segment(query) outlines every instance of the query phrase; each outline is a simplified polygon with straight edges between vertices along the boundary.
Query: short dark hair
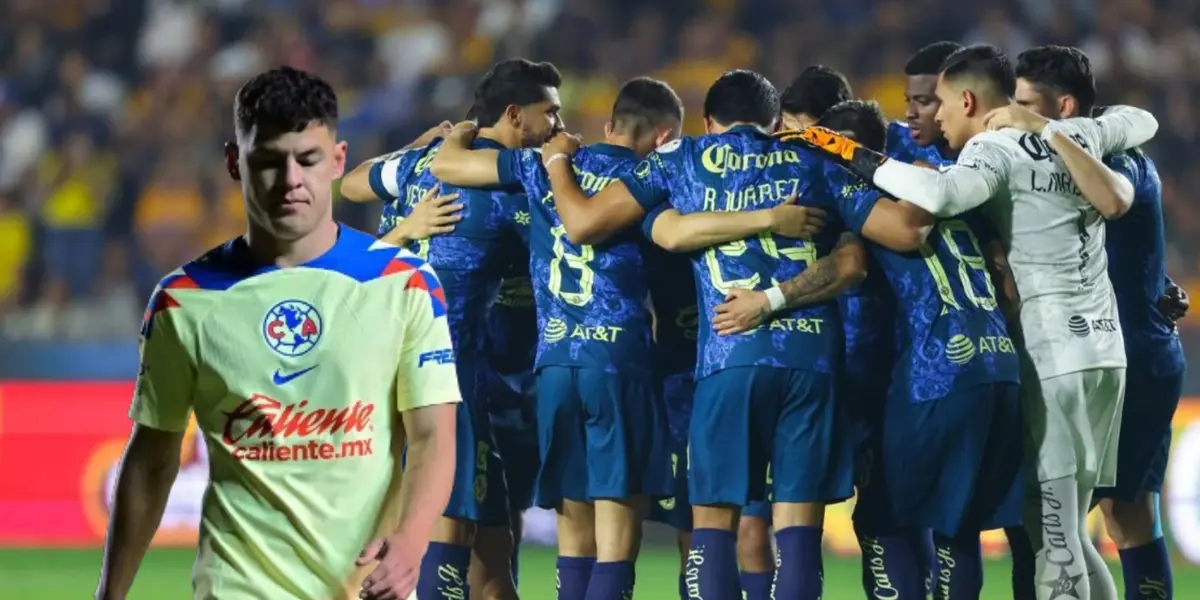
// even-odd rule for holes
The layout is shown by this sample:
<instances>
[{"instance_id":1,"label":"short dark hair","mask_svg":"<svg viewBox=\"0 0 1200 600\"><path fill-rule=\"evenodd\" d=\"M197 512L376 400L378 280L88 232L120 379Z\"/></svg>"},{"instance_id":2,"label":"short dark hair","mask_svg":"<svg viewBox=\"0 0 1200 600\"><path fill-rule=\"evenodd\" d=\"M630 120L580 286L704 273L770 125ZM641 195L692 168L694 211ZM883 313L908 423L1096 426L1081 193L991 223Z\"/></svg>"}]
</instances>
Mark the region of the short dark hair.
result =
<instances>
[{"instance_id":1,"label":"short dark hair","mask_svg":"<svg viewBox=\"0 0 1200 600\"><path fill-rule=\"evenodd\" d=\"M665 82L647 77L637 77L625 83L618 94L613 106L611 119L615 130L627 131L636 138L656 129L661 125L668 122L683 123L683 103L673 89Z\"/></svg>"},{"instance_id":2,"label":"short dark hair","mask_svg":"<svg viewBox=\"0 0 1200 600\"><path fill-rule=\"evenodd\" d=\"M783 92L781 98L782 111L789 114L806 114L818 120L831 106L852 99L851 87L846 77L832 68L822 65L814 65L806 68Z\"/></svg>"},{"instance_id":3,"label":"short dark hair","mask_svg":"<svg viewBox=\"0 0 1200 600\"><path fill-rule=\"evenodd\" d=\"M819 120L818 125L837 131L849 131L853 133L855 140L872 150L883 153L887 135L887 120L879 104L872 100L848 100L831 107Z\"/></svg>"},{"instance_id":4,"label":"short dark hair","mask_svg":"<svg viewBox=\"0 0 1200 600\"><path fill-rule=\"evenodd\" d=\"M1079 48L1056 45L1046 45L1033 48L1021 53L1018 57L1015 72L1016 76L1027 80L1035 86L1041 94L1057 97L1068 95L1073 96L1079 105L1079 116L1089 116L1096 103L1096 86L1089 59Z\"/></svg>"},{"instance_id":5,"label":"short dark hair","mask_svg":"<svg viewBox=\"0 0 1200 600\"><path fill-rule=\"evenodd\" d=\"M725 73L714 82L707 92L703 107L704 116L724 125L735 123L750 123L769 128L777 119L780 111L780 98L776 89L767 78L757 72L749 70L733 70Z\"/></svg>"},{"instance_id":6,"label":"short dark hair","mask_svg":"<svg viewBox=\"0 0 1200 600\"><path fill-rule=\"evenodd\" d=\"M939 74L948 57L963 48L961 44L950 41L939 41L925 46L912 55L905 64L904 71L906 76L935 75Z\"/></svg>"},{"instance_id":7,"label":"short dark hair","mask_svg":"<svg viewBox=\"0 0 1200 600\"><path fill-rule=\"evenodd\" d=\"M989 82L996 87L996 92L1009 99L1015 94L1016 78L1014 68L1006 55L998 47L982 44L965 47L953 53L946 61L941 70L942 77L948 81L964 76L978 77Z\"/></svg>"},{"instance_id":8,"label":"short dark hair","mask_svg":"<svg viewBox=\"0 0 1200 600\"><path fill-rule=\"evenodd\" d=\"M535 63L522 58L501 61L492 66L480 81L475 90L472 112L482 127L494 126L502 118L509 105L524 106L537 103L546 99L546 88L558 88L562 82L561 75L555 66L548 62Z\"/></svg>"},{"instance_id":9,"label":"short dark hair","mask_svg":"<svg viewBox=\"0 0 1200 600\"><path fill-rule=\"evenodd\" d=\"M235 130L240 135L255 129L279 133L298 132L315 123L335 129L338 118L338 106L337 97L331 85L316 75L290 67L285 66L260 73L249 80L238 90L234 103Z\"/></svg>"}]
</instances>

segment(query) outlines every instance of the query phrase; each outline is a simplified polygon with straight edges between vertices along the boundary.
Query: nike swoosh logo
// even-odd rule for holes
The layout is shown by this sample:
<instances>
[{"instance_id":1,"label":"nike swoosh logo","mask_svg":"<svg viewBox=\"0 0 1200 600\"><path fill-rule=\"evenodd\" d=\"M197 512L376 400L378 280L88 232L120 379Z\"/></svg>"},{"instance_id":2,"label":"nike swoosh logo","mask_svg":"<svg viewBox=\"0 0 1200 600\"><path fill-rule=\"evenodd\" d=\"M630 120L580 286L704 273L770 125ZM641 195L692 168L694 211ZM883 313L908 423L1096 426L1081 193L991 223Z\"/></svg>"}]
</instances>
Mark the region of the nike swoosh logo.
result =
<instances>
[{"instance_id":1,"label":"nike swoosh logo","mask_svg":"<svg viewBox=\"0 0 1200 600\"><path fill-rule=\"evenodd\" d=\"M283 374L277 369L273 375L273 382L277 385L283 385L303 375L316 368L316 365L315 365L296 372L288 374Z\"/></svg>"}]
</instances>

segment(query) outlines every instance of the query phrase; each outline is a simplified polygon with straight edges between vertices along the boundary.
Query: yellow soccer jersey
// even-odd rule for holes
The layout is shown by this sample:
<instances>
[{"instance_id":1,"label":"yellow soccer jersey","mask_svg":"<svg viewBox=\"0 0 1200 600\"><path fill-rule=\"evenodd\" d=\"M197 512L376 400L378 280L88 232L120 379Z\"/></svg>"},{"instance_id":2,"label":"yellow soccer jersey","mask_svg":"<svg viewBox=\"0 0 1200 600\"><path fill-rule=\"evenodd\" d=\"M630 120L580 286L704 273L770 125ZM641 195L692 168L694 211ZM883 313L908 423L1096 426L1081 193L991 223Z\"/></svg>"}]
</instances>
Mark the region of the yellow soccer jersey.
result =
<instances>
[{"instance_id":1,"label":"yellow soccer jersey","mask_svg":"<svg viewBox=\"0 0 1200 600\"><path fill-rule=\"evenodd\" d=\"M233 240L167 276L151 298L143 326L142 359L130 415L141 426L183 432L193 411L208 448L210 479L204 500L194 581L196 598L228 600L278 598L324 599L338 594L354 569L354 560L378 527L399 468L403 437L399 413L421 407L460 401L444 295L433 269L415 255L342 225L338 242L328 253L302 266L284 269L253 264L242 237Z\"/></svg>"}]
</instances>

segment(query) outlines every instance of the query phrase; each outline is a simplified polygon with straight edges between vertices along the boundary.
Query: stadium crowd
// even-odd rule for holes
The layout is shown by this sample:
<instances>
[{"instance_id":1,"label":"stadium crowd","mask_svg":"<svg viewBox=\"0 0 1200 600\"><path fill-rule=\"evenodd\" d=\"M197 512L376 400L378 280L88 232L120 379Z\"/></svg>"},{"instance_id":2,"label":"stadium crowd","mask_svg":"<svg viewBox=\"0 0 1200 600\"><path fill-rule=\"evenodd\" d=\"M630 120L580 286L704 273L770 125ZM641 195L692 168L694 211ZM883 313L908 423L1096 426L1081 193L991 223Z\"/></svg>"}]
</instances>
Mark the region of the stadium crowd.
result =
<instances>
[{"instance_id":1,"label":"stadium crowd","mask_svg":"<svg viewBox=\"0 0 1200 600\"><path fill-rule=\"evenodd\" d=\"M0 339L133 337L146 296L161 274L243 229L241 198L222 170L220 144L231 137L229 108L236 86L258 70L282 63L313 70L334 83L346 114L338 131L350 142L350 164L402 145L438 121L464 115L474 81L497 59L524 54L555 62L565 75L562 96L566 126L592 141L600 138L618 85L633 74L652 73L674 86L689 109L685 133L700 133L698 105L710 83L727 68L754 67L784 86L802 65L825 62L847 74L861 96L878 99L891 116L903 115L903 62L917 47L940 38L993 43L1014 54L1035 43L1077 43L1092 59L1103 100L1148 107L1164 122L1150 149L1163 174L1171 273L1196 293L1200 208L1188 191L1200 187L1200 171L1187 168L1197 159L1200 118L1193 94L1200 84L1200 5L1171 0L1018 0L982 4L931 0L846 0L830 4L811 0L663 0L651 3L605 0L271 0L143 0L11 0L0 6L0 316ZM376 208L345 204L338 217L369 231L377 224Z\"/></svg>"}]
</instances>

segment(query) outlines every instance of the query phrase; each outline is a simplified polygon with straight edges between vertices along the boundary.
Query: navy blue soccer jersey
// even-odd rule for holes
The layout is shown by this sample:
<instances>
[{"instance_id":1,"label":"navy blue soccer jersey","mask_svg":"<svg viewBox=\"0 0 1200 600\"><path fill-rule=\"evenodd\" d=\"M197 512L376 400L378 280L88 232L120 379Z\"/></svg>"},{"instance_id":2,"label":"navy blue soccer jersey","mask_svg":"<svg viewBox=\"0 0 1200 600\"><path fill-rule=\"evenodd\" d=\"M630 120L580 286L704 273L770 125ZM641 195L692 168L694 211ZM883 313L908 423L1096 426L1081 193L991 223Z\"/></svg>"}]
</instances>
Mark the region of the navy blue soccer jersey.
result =
<instances>
[{"instance_id":1,"label":"navy blue soccer jersey","mask_svg":"<svg viewBox=\"0 0 1200 600\"><path fill-rule=\"evenodd\" d=\"M1174 326L1158 309L1157 300L1164 292L1166 275L1165 260L1165 242L1161 196L1162 186L1155 164L1139 149L1106 157L1105 162L1113 170L1126 176L1134 186L1135 193L1132 207L1121 219L1106 222L1106 250L1109 263L1108 271L1117 299L1120 320L1129 361L1144 359L1152 365L1156 373L1164 375L1179 372L1185 366L1182 348L1176 341Z\"/></svg>"},{"instance_id":2,"label":"navy blue soccer jersey","mask_svg":"<svg viewBox=\"0 0 1200 600\"><path fill-rule=\"evenodd\" d=\"M886 154L893 159L910 164L918 162L923 162L937 168L954 163L954 159L943 155L942 149L939 144L933 144L926 146L921 146L912 138L909 126L905 123L898 121L889 122L887 130L886 147Z\"/></svg>"},{"instance_id":3,"label":"navy blue soccer jersey","mask_svg":"<svg viewBox=\"0 0 1200 600\"><path fill-rule=\"evenodd\" d=\"M939 220L919 252L897 253L868 242L868 250L891 286L898 310L896 333L898 354L893 372L891 397L921 402L942 398L955 391L986 383L1019 381L1018 358L1004 319L998 308L997 296L989 275L983 249L991 236L989 226L977 212L969 212L954 218ZM880 192L855 178L839 166L829 163L827 172L840 212L851 230L858 233L881 196Z\"/></svg>"},{"instance_id":4,"label":"navy blue soccer jersey","mask_svg":"<svg viewBox=\"0 0 1200 600\"><path fill-rule=\"evenodd\" d=\"M488 309L497 293L500 282L514 255L515 249L528 234L528 201L520 189L513 186L490 188L464 188L442 184L442 194L458 193L463 206L462 218L452 233L412 242L408 248L433 266L443 284L448 302L448 315L456 352L462 357L486 355ZM439 139L432 144L400 153L388 160L375 163L370 170L369 179L373 193L385 202L379 234L386 233L412 212L413 207L428 190L439 183L427 168L440 146ZM474 148L504 149L499 143L485 138L476 138Z\"/></svg>"},{"instance_id":5,"label":"navy blue soccer jersey","mask_svg":"<svg viewBox=\"0 0 1200 600\"><path fill-rule=\"evenodd\" d=\"M536 313L528 266L529 262L527 256L519 254L505 271L496 297L488 313L490 344L492 358L491 363L499 374L506 375L524 374L533 370L537 344L537 328Z\"/></svg>"},{"instance_id":6,"label":"navy blue soccer jersey","mask_svg":"<svg viewBox=\"0 0 1200 600\"><path fill-rule=\"evenodd\" d=\"M723 302L729 290L737 288L761 290L794 277L833 248L844 226L836 219L811 240L795 240L766 234L713 247L691 255L697 288L700 326L697 379L733 366L766 366L803 369L832 374L840 368L843 332L836 300L777 313L768 324L735 336L718 336L711 326L715 307ZM648 213L667 201L680 213L749 211L775 207L795 193L801 204L831 209L834 203L822 177L823 158L779 141L753 127L739 126L721 134L682 138L664 145L620 179Z\"/></svg>"},{"instance_id":7,"label":"navy blue soccer jersey","mask_svg":"<svg viewBox=\"0 0 1200 600\"><path fill-rule=\"evenodd\" d=\"M530 224L529 229L530 271L537 308L539 339L537 366L569 366L600 369L609 372L650 371L651 318L646 305L648 290L641 237L635 228L598 245L579 245L571 243L555 207L548 177L539 150L525 149L501 152L498 161L499 178L503 185L520 184L530 200ZM590 196L614 181L618 174L629 170L638 160L631 149L608 144L595 144L580 149L571 160L582 190Z\"/></svg>"}]
</instances>

